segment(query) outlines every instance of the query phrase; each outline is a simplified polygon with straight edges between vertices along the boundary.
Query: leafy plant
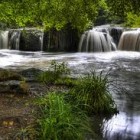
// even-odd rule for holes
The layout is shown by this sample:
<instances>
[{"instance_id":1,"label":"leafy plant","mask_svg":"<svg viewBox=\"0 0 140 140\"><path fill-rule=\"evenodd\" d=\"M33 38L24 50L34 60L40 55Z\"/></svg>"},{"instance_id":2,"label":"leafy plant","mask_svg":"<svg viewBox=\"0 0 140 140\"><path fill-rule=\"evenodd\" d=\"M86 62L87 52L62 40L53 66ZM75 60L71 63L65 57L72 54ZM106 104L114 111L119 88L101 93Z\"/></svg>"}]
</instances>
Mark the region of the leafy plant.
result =
<instances>
[{"instance_id":1,"label":"leafy plant","mask_svg":"<svg viewBox=\"0 0 140 140\"><path fill-rule=\"evenodd\" d=\"M70 104L65 101L65 97L63 93L58 93L52 92L54 93L49 93L48 96L42 98L38 100L39 109L40 115L39 117L37 130L38 134L38 138L42 140L66 140L84 140L85 138L85 134L88 133L93 133L91 129L89 124L89 120L85 113L76 107L71 104Z\"/></svg>"}]
</instances>

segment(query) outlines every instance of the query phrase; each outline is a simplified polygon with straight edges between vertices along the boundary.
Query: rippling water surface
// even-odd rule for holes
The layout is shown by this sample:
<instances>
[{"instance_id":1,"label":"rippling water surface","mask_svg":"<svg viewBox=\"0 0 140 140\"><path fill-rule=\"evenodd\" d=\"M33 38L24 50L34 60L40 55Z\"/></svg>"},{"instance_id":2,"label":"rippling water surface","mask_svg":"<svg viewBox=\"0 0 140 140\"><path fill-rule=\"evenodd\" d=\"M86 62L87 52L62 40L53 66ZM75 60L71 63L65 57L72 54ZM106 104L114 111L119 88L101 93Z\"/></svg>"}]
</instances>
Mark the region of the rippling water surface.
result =
<instances>
[{"instance_id":1,"label":"rippling water surface","mask_svg":"<svg viewBox=\"0 0 140 140\"><path fill-rule=\"evenodd\" d=\"M0 67L9 69L17 69L38 68L46 71L52 59L60 62L62 61L67 62L72 70L74 76L78 76L86 73L91 70L95 70L98 72L102 71L109 72L109 77L115 87L114 91L111 91L113 98L114 98L119 110L119 114L113 116L108 120L104 120L101 124L102 132L104 140L140 140L140 52L133 52L119 51L103 53L55 53L33 52L26 52L6 50L0 50ZM119 92L116 90L119 89Z\"/></svg>"}]
</instances>

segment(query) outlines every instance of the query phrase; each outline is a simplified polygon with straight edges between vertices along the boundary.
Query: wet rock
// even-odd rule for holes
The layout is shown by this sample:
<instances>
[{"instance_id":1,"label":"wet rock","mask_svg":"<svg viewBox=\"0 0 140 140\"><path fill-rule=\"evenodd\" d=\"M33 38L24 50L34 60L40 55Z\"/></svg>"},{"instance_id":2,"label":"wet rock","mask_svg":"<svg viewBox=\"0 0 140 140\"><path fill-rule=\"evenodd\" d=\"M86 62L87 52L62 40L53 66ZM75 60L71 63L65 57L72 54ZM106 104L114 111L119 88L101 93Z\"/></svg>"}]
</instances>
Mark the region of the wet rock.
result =
<instances>
[{"instance_id":1,"label":"wet rock","mask_svg":"<svg viewBox=\"0 0 140 140\"><path fill-rule=\"evenodd\" d=\"M23 78L21 75L16 72L10 71L11 70L0 69L0 81L14 80L22 80Z\"/></svg>"},{"instance_id":2,"label":"wet rock","mask_svg":"<svg viewBox=\"0 0 140 140\"><path fill-rule=\"evenodd\" d=\"M42 38L43 36L42 37L43 32L39 30L35 29L34 30L30 29L31 30L22 30L20 38L20 45L19 49L21 50L28 51L40 51L42 50L41 45Z\"/></svg>"},{"instance_id":3,"label":"wet rock","mask_svg":"<svg viewBox=\"0 0 140 140\"><path fill-rule=\"evenodd\" d=\"M42 70L34 68L30 68L25 70L24 70L20 72L21 75L26 78L26 81L31 82L37 81L37 77L40 73L44 72Z\"/></svg>"},{"instance_id":4,"label":"wet rock","mask_svg":"<svg viewBox=\"0 0 140 140\"><path fill-rule=\"evenodd\" d=\"M0 93L27 93L29 89L28 84L25 82L24 81L10 80L11 81L6 81L0 82Z\"/></svg>"}]
</instances>

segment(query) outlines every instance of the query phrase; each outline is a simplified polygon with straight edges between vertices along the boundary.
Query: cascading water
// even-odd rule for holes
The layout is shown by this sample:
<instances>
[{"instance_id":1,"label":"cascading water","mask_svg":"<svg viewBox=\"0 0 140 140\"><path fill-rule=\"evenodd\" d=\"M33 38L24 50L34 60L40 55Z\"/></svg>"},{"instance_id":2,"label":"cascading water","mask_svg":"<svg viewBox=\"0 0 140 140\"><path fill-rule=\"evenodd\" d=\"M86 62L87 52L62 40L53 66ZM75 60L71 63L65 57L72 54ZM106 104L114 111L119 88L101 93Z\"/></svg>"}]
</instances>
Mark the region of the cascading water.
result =
<instances>
[{"instance_id":1,"label":"cascading water","mask_svg":"<svg viewBox=\"0 0 140 140\"><path fill-rule=\"evenodd\" d=\"M44 35L44 31L42 31L40 37L39 36L40 44L40 51L43 51L43 47Z\"/></svg>"},{"instance_id":2,"label":"cascading water","mask_svg":"<svg viewBox=\"0 0 140 140\"><path fill-rule=\"evenodd\" d=\"M9 41L9 47L10 49L19 50L20 46L20 41L21 31L19 30L15 30L17 31L11 31Z\"/></svg>"},{"instance_id":3,"label":"cascading water","mask_svg":"<svg viewBox=\"0 0 140 140\"><path fill-rule=\"evenodd\" d=\"M99 28L96 28L85 32L81 37L79 45L79 52L105 52L109 51L116 50L116 46L112 39L112 38L107 31L108 30L103 30Z\"/></svg>"},{"instance_id":4,"label":"cascading water","mask_svg":"<svg viewBox=\"0 0 140 140\"><path fill-rule=\"evenodd\" d=\"M0 34L0 49L8 49L8 39L9 31L1 31Z\"/></svg>"},{"instance_id":5,"label":"cascading water","mask_svg":"<svg viewBox=\"0 0 140 140\"><path fill-rule=\"evenodd\" d=\"M139 30L127 31L123 32L123 33L120 39L118 47L119 50L135 51L140 51L140 30L138 29Z\"/></svg>"}]
</instances>

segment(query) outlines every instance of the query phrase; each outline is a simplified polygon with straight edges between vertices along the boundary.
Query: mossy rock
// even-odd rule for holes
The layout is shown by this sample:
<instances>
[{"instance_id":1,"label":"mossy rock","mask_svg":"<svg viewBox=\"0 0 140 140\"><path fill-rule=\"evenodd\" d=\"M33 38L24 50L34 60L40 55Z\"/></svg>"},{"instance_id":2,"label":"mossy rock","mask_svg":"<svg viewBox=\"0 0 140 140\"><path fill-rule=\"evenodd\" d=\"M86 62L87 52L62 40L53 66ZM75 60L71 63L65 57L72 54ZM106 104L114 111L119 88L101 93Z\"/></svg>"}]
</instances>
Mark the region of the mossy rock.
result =
<instances>
[{"instance_id":1,"label":"mossy rock","mask_svg":"<svg viewBox=\"0 0 140 140\"><path fill-rule=\"evenodd\" d=\"M29 92L29 85L24 81L12 80L8 80L10 81L4 81L0 82L0 93L18 93L23 94L21 93L25 94Z\"/></svg>"},{"instance_id":2,"label":"mossy rock","mask_svg":"<svg viewBox=\"0 0 140 140\"><path fill-rule=\"evenodd\" d=\"M13 80L23 80L23 77L19 74L17 72L9 71L11 70L0 69L0 81L4 81Z\"/></svg>"}]
</instances>

